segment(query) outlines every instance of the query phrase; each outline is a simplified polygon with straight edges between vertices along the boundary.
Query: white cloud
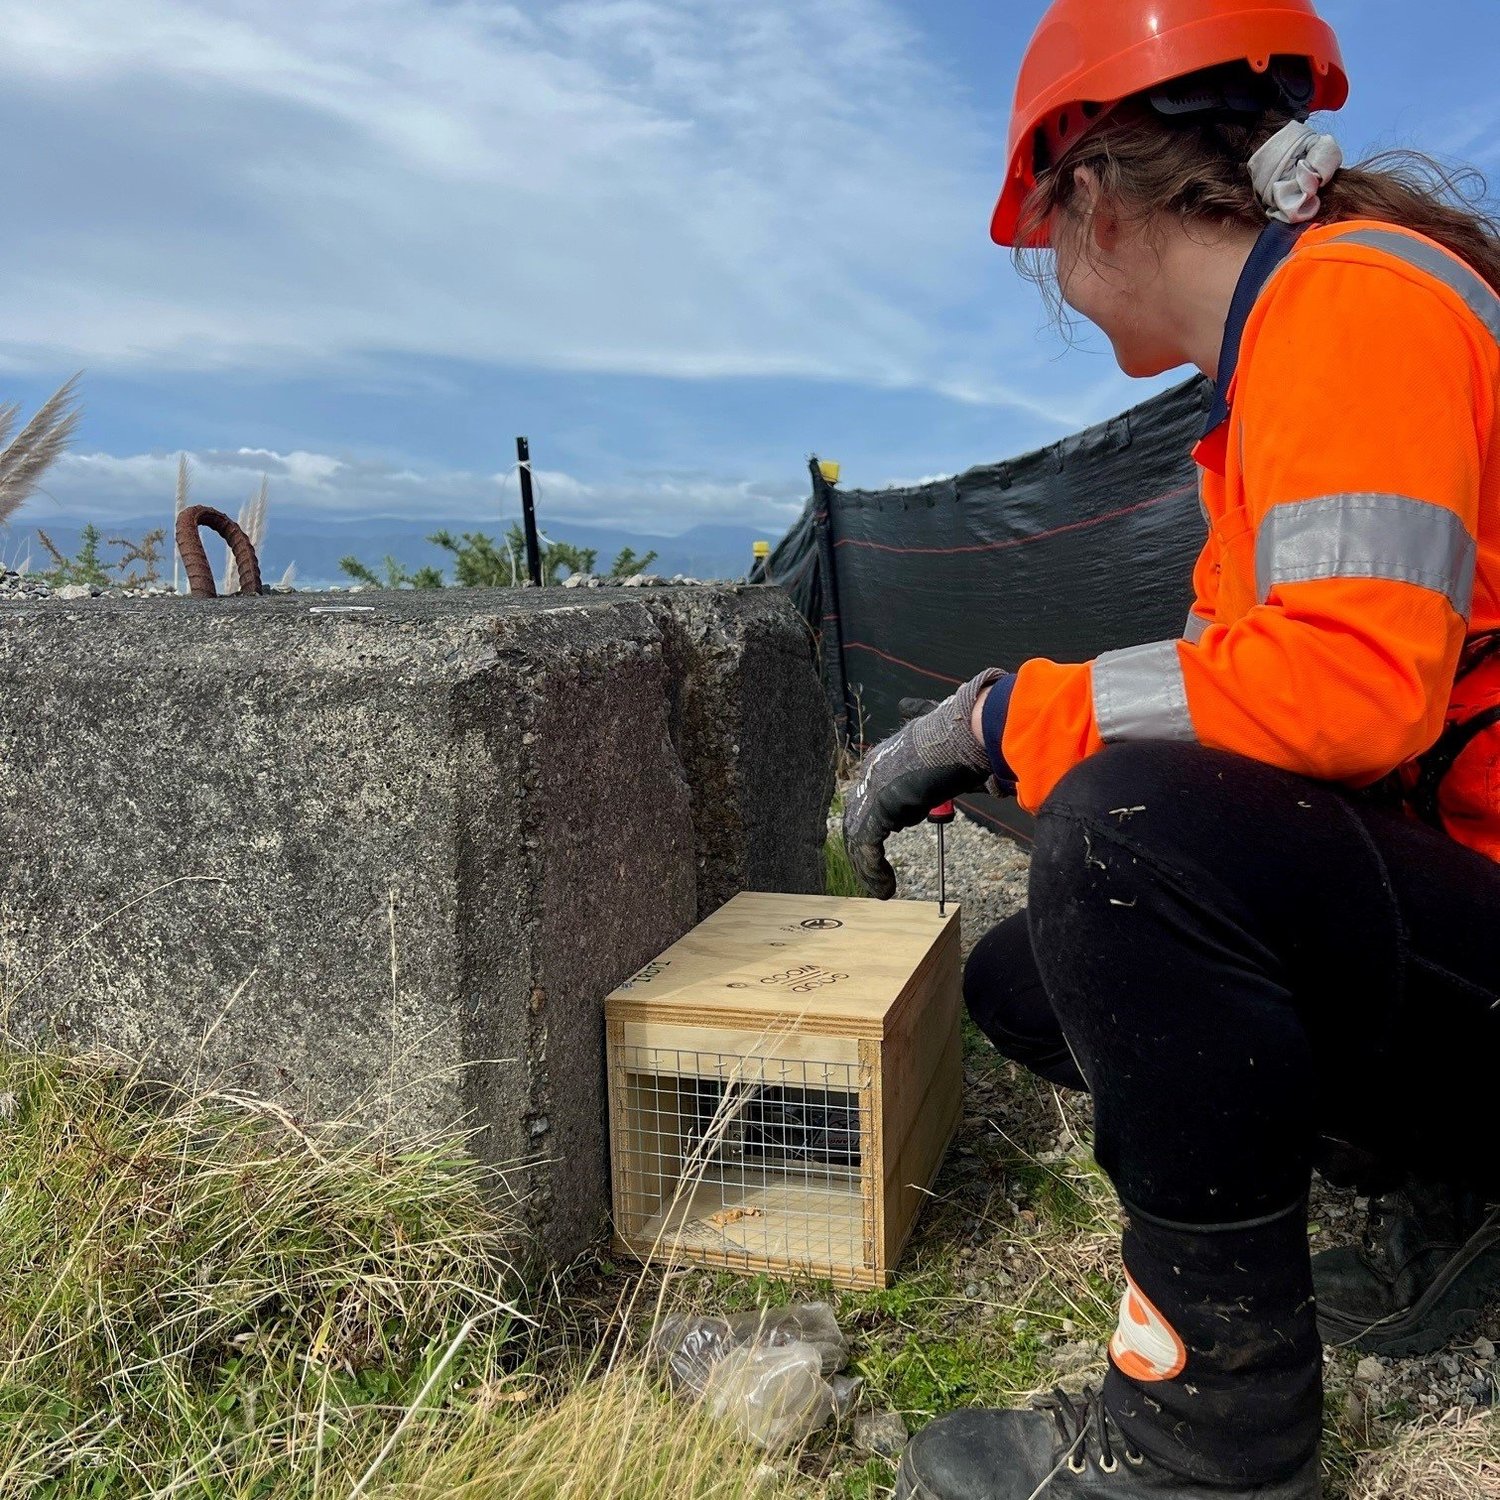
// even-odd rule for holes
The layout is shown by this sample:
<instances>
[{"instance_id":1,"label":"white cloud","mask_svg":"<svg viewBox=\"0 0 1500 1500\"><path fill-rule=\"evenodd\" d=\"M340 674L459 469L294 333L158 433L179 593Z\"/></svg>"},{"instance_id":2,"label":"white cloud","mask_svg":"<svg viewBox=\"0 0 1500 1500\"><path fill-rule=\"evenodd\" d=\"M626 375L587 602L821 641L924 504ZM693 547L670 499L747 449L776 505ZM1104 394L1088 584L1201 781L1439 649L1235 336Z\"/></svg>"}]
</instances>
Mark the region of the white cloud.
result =
<instances>
[{"instance_id":1,"label":"white cloud","mask_svg":"<svg viewBox=\"0 0 1500 1500\"><path fill-rule=\"evenodd\" d=\"M507 365L700 377L809 376L926 389L1069 421L1033 389L1035 299L1016 286L988 329L956 314L1004 277L986 268L985 213L1000 150L957 104L891 0L532 0L515 5L476 0L94 0L0 0L0 124L24 117L31 200L0 240L0 357L12 362L301 371L398 354ZM1017 373L999 383L992 368L1003 360Z\"/></svg>"},{"instance_id":2,"label":"white cloud","mask_svg":"<svg viewBox=\"0 0 1500 1500\"><path fill-rule=\"evenodd\" d=\"M386 517L429 521L435 526L479 525L493 531L521 512L516 473L488 474L458 470L417 471L381 461L341 459L315 453L243 449L189 454L192 500L235 513L266 477L274 515L290 513L332 521ZM794 473L791 478L757 483L713 474L630 473L608 483L588 483L566 473L541 470L536 475L538 506L545 526L593 526L658 535L675 535L696 524L715 523L765 527L778 534L801 512L806 486ZM178 455L146 454L119 456L96 452L66 455L49 475L44 493L32 500L15 519L18 531L59 522L134 523L172 517Z\"/></svg>"}]
</instances>

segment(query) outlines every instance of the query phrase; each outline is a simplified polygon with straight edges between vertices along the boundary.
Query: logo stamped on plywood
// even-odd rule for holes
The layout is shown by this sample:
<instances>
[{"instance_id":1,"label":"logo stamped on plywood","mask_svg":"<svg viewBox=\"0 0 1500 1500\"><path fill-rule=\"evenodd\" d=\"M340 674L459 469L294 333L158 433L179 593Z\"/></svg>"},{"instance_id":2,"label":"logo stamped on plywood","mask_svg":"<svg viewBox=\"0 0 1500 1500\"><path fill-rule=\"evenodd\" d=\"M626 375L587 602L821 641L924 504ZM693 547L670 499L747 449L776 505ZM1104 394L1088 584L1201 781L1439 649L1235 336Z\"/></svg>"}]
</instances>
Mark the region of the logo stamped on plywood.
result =
<instances>
[{"instance_id":1,"label":"logo stamped on plywood","mask_svg":"<svg viewBox=\"0 0 1500 1500\"><path fill-rule=\"evenodd\" d=\"M761 978L759 982L762 986L774 986L794 994L808 994L846 980L850 977L847 973L835 972L818 965L801 965Z\"/></svg>"}]
</instances>

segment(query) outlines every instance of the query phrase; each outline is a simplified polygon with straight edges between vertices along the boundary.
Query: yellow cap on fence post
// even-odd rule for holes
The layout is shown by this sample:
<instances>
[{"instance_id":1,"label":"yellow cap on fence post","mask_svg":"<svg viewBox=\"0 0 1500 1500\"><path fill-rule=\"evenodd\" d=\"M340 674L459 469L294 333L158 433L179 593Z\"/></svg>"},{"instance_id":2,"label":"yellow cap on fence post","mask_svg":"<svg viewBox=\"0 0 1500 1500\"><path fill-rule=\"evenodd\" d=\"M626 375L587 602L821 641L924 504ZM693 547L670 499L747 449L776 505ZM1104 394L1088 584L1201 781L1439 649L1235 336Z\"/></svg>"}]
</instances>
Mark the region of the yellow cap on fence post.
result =
<instances>
[{"instance_id":1,"label":"yellow cap on fence post","mask_svg":"<svg viewBox=\"0 0 1500 1500\"><path fill-rule=\"evenodd\" d=\"M841 471L841 464L834 461L818 460L819 470L825 482L830 485L835 485L839 483Z\"/></svg>"},{"instance_id":2,"label":"yellow cap on fence post","mask_svg":"<svg viewBox=\"0 0 1500 1500\"><path fill-rule=\"evenodd\" d=\"M765 540L755 540L752 547L753 555L757 560L764 560L769 558L772 549L770 543Z\"/></svg>"}]
</instances>

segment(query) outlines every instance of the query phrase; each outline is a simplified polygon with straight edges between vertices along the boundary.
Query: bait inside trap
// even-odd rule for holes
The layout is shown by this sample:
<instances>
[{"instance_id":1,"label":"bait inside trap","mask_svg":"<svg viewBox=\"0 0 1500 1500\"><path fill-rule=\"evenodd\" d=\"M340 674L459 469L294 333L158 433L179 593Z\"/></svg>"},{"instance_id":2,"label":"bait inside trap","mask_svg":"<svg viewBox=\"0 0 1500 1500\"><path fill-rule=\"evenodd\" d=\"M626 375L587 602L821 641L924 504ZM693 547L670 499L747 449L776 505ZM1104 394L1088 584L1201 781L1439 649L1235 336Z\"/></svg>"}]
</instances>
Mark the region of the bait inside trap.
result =
<instances>
[{"instance_id":1,"label":"bait inside trap","mask_svg":"<svg viewBox=\"0 0 1500 1500\"><path fill-rule=\"evenodd\" d=\"M928 905L744 893L611 995L607 1007L613 1187L617 1248L640 1259L825 1276L846 1285L886 1284L959 1118L962 1098L957 913Z\"/></svg>"}]
</instances>

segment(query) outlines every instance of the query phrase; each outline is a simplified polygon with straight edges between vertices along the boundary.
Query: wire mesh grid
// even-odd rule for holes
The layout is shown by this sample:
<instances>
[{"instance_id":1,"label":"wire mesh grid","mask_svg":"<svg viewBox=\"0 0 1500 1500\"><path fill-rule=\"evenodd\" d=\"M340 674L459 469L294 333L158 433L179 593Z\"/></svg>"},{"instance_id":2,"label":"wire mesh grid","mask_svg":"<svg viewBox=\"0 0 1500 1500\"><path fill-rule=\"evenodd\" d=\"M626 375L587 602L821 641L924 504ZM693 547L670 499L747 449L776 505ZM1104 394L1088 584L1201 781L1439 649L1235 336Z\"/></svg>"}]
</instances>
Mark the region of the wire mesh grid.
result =
<instances>
[{"instance_id":1,"label":"wire mesh grid","mask_svg":"<svg viewBox=\"0 0 1500 1500\"><path fill-rule=\"evenodd\" d=\"M865 1186L875 1178L868 1150L873 1139L870 1071L862 1065L657 1048L622 1047L616 1063L624 1086L617 1126L617 1224L635 1248L665 1259L707 1259L716 1264L786 1265L831 1271L870 1264L874 1246L873 1195Z\"/></svg>"}]
</instances>

